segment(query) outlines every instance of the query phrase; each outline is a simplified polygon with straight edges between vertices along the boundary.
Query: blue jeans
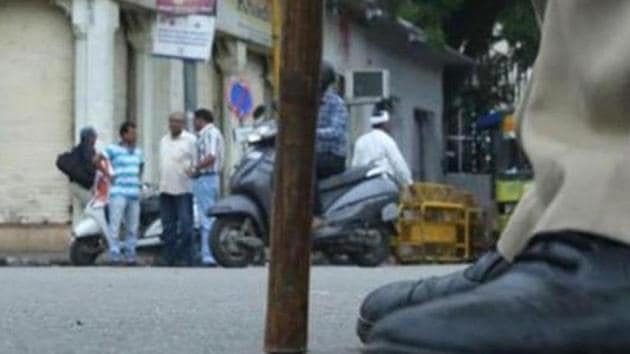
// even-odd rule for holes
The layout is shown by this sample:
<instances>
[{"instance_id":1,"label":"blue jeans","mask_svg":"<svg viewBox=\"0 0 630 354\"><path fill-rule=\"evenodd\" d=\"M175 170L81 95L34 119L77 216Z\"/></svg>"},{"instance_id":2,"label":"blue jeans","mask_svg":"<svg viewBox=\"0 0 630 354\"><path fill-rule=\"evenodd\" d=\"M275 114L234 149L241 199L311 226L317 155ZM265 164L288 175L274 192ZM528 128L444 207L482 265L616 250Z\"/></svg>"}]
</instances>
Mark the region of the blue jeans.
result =
<instances>
[{"instance_id":1,"label":"blue jeans","mask_svg":"<svg viewBox=\"0 0 630 354\"><path fill-rule=\"evenodd\" d=\"M193 261L192 244L194 227L193 206L193 199L192 194L172 195L162 193L160 196L160 210L162 226L163 227L162 240L164 244L163 255L164 262L168 265L174 265L180 260L184 261L187 265L192 265Z\"/></svg>"},{"instance_id":2,"label":"blue jeans","mask_svg":"<svg viewBox=\"0 0 630 354\"><path fill-rule=\"evenodd\" d=\"M218 174L202 175L194 181L193 190L195 201L199 215L201 240L201 252L202 260L207 261L214 261L211 253L210 242L209 243L210 231L215 218L208 217L207 212L213 207L217 200L219 191L219 178Z\"/></svg>"},{"instance_id":3,"label":"blue jeans","mask_svg":"<svg viewBox=\"0 0 630 354\"><path fill-rule=\"evenodd\" d=\"M116 261L120 260L120 240L119 236L121 224L124 222L126 233L124 248L124 252L129 261L135 261L136 255L136 247L138 235L140 214L140 200L128 198L121 196L112 196L109 202L110 224L110 230L108 239L110 259Z\"/></svg>"}]
</instances>

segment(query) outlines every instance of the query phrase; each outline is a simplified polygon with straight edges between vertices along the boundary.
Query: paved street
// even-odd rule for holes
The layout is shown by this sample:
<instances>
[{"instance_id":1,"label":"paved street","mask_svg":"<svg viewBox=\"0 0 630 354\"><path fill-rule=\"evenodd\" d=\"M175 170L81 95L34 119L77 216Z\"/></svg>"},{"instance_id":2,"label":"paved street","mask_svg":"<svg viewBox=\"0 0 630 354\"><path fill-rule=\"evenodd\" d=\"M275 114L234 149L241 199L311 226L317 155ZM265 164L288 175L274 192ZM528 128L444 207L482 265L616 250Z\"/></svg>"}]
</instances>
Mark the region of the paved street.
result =
<instances>
[{"instance_id":1,"label":"paved street","mask_svg":"<svg viewBox=\"0 0 630 354\"><path fill-rule=\"evenodd\" d=\"M267 272L265 268L253 268L238 270L215 269L113 268L0 268L0 353L180 353L245 354L260 353L262 344ZM404 278L441 274L460 268L456 266L418 266L414 267L385 267L373 269L362 269L354 267L314 267L312 275L310 338L311 353L349 354L358 352L359 343L354 334L355 317L362 297L370 290L382 283Z\"/></svg>"}]
</instances>

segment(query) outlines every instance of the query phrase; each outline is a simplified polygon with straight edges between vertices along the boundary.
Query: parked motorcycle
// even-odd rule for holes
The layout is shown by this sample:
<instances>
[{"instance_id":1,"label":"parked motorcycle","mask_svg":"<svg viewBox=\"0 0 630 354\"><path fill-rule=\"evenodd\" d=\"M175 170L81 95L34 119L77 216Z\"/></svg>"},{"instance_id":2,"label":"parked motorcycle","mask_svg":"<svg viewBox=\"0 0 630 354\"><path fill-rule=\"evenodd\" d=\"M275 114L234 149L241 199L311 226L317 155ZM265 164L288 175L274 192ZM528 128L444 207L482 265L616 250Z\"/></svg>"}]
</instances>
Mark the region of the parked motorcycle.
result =
<instances>
[{"instance_id":1,"label":"parked motorcycle","mask_svg":"<svg viewBox=\"0 0 630 354\"><path fill-rule=\"evenodd\" d=\"M73 265L82 266L93 265L100 254L108 250L108 240L106 236L109 231L107 210L105 206L98 206L92 201L87 206L80 221L73 227L70 248L70 260ZM162 229L160 217L159 195L155 187L148 185L144 185L141 200L140 226L137 245L138 250L153 249L163 246L161 239ZM195 209L195 230L198 230L198 215ZM120 235L125 235L123 224ZM193 239L198 241L198 236Z\"/></svg>"},{"instance_id":2,"label":"parked motorcycle","mask_svg":"<svg viewBox=\"0 0 630 354\"><path fill-rule=\"evenodd\" d=\"M346 254L352 262L360 266L377 266L387 259L390 253L390 237L395 232L394 224L398 216L398 201L400 187L394 179L379 168L367 167L350 170L322 181L318 185L323 212L323 226L312 234L312 248L332 258ZM259 126L248 138L248 150L238 165L230 180L231 194L217 202L209 212L215 219L211 232L212 252L218 263L225 267L243 267L264 258L264 249L269 243L269 225L272 196L272 184L275 156L275 138L277 130L274 120Z\"/></svg>"}]
</instances>

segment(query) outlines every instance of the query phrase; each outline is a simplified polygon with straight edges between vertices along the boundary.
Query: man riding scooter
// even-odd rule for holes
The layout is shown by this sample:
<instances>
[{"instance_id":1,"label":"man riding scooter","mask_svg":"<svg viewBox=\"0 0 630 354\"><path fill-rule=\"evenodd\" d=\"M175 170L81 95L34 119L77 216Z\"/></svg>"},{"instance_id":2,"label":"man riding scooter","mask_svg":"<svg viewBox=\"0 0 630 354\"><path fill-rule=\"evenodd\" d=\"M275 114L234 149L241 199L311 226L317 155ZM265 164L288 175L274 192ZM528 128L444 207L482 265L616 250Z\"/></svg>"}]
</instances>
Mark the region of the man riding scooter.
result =
<instances>
[{"instance_id":1,"label":"man riding scooter","mask_svg":"<svg viewBox=\"0 0 630 354\"><path fill-rule=\"evenodd\" d=\"M332 176L340 174L344 171L348 152L348 139L347 135L348 115L348 111L344 101L337 92L336 88L337 76L333 68L328 62L324 61L321 66L320 83L320 88L321 100L317 122L316 137L316 176L315 183ZM313 221L313 229L318 228L323 224L319 216L322 211L321 200L317 189L314 185L315 194L316 198L314 211L317 216Z\"/></svg>"},{"instance_id":2,"label":"man riding scooter","mask_svg":"<svg viewBox=\"0 0 630 354\"><path fill-rule=\"evenodd\" d=\"M342 99L334 91L335 74L330 65L324 64L322 79L322 102L317 129L317 172L318 178L313 187L316 191L319 216L311 236L313 250L322 252L327 257L347 256L352 263L362 266L377 266L389 257L389 239L394 231L394 223L397 218L397 206L400 186L393 177L381 168L371 165L344 172L347 152L347 135L346 131L348 114ZM242 267L264 260L264 253L270 229L271 204L276 147L275 138L277 131L274 120L258 125L248 137L247 151L234 171L230 180L230 195L220 200L208 213L216 218L211 231L212 252L217 262L224 267Z\"/></svg>"}]
</instances>

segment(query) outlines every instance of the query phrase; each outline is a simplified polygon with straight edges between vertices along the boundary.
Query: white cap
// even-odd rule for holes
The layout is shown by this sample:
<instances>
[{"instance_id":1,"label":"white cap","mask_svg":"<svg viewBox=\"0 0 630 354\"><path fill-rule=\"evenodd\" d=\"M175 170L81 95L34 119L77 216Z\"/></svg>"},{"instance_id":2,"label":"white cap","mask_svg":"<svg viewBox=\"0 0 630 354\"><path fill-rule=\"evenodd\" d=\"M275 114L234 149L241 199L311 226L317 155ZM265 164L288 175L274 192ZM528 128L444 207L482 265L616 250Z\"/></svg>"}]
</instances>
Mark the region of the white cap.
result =
<instances>
[{"instance_id":1,"label":"white cap","mask_svg":"<svg viewBox=\"0 0 630 354\"><path fill-rule=\"evenodd\" d=\"M385 123L389 121L390 119L389 114L387 111L383 110L378 112L374 114L370 117L370 124L373 126Z\"/></svg>"}]
</instances>

